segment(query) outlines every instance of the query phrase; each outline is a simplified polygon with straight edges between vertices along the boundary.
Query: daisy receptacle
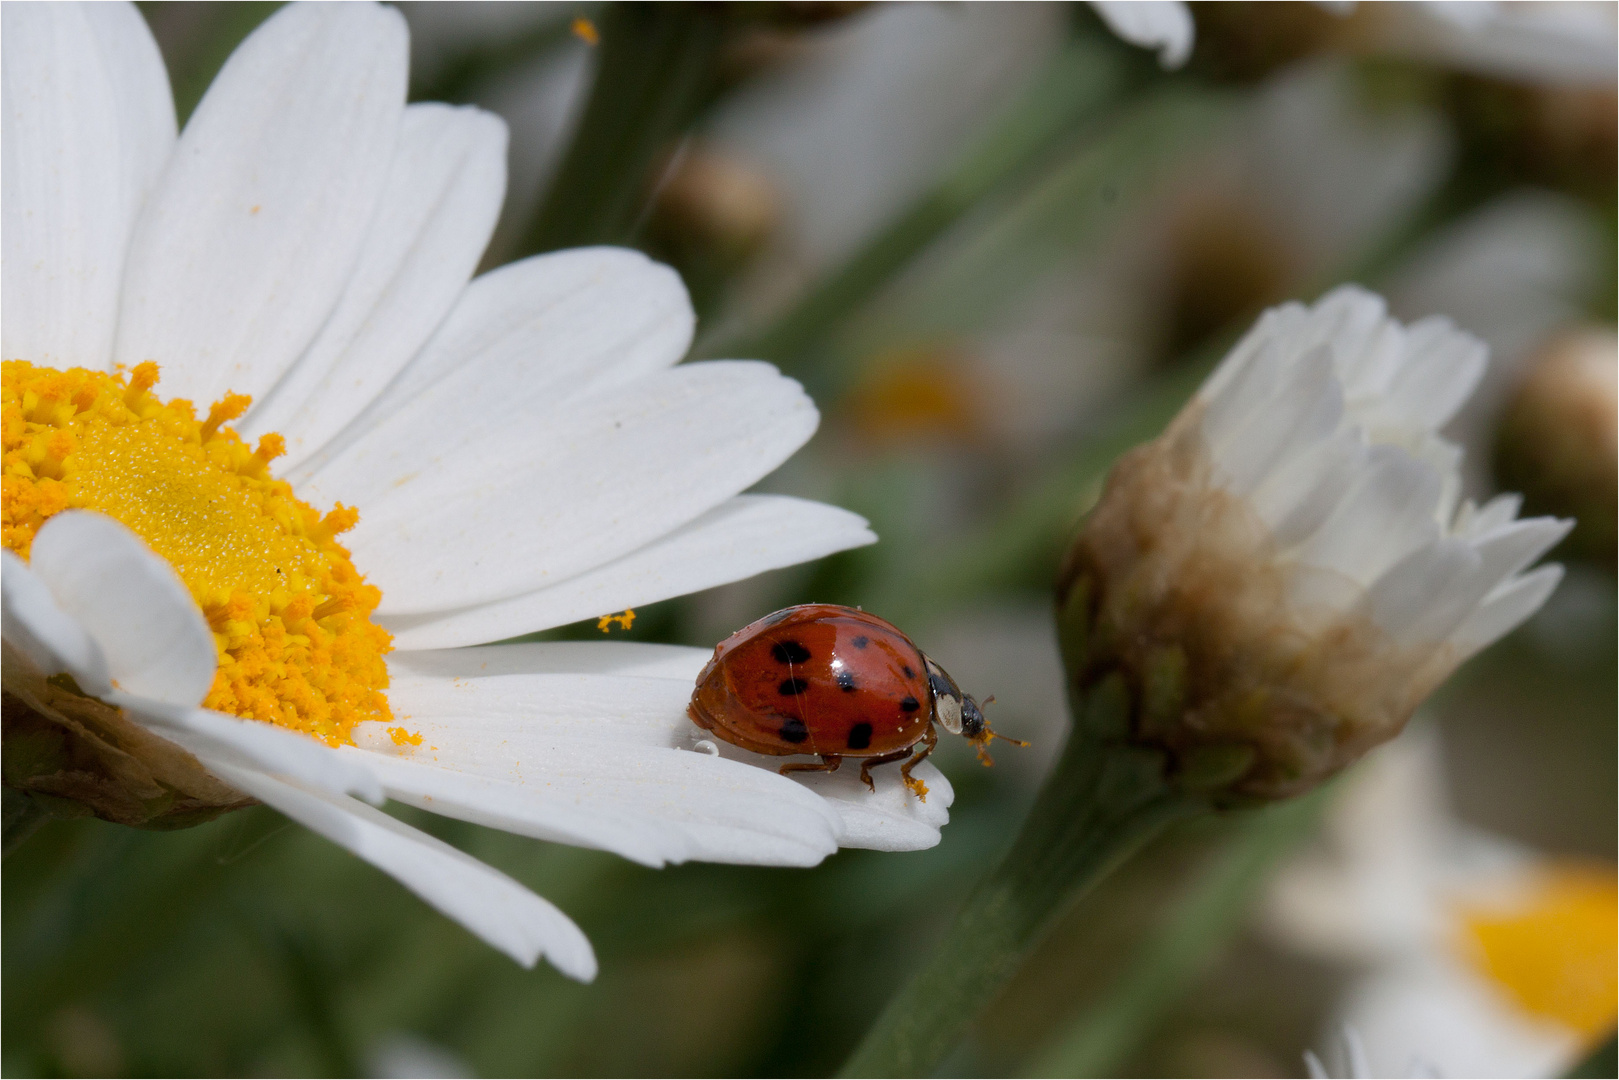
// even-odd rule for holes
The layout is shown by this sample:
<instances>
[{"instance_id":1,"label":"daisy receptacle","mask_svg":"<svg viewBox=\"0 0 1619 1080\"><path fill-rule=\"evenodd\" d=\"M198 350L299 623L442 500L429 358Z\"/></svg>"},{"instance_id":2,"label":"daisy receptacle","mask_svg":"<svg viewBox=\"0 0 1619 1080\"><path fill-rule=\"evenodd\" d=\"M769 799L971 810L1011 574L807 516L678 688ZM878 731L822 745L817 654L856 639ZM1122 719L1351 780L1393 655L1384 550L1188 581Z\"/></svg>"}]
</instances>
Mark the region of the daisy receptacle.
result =
<instances>
[{"instance_id":1,"label":"daisy receptacle","mask_svg":"<svg viewBox=\"0 0 1619 1080\"><path fill-rule=\"evenodd\" d=\"M1178 817L1288 798L1308 792L1402 730L1420 702L1462 662L1519 624L1543 603L1562 576L1558 565L1528 569L1573 523L1549 518L1517 519L1518 496L1502 494L1481 507L1460 498L1460 450L1437 433L1470 395L1487 363L1485 346L1440 316L1402 326L1373 293L1343 286L1310 306L1294 303L1269 310L1233 349L1162 435L1118 460L1058 575L1056 614L1074 726L1067 745L1007 856L971 897L937 953L882 1017L847 1069L851 1075L927 1075L960 1039L963 1023L1003 986L1057 915L1162 826Z\"/></svg>"},{"instance_id":2,"label":"daisy receptacle","mask_svg":"<svg viewBox=\"0 0 1619 1080\"><path fill-rule=\"evenodd\" d=\"M696 320L679 276L634 251L601 247L551 252L474 276L505 196L506 126L479 109L406 102L408 39L399 11L375 3L286 4L231 55L182 131L158 48L133 4L4 4L3 16L3 321L3 677L7 846L42 816L91 814L123 825L175 829L260 801L365 859L511 958L588 980L597 969L590 943L565 914L518 882L379 809L385 799L533 838L606 850L651 867L692 860L809 867L844 846L906 851L938 844L953 794L931 764L920 771L934 795L921 805L892 774L868 791L855 775L788 779L768 761L701 752L685 707L709 650L617 642L486 644L656 602L874 541L864 520L835 506L745 491L804 445L820 418L799 384L755 360L684 363Z\"/></svg>"}]
</instances>

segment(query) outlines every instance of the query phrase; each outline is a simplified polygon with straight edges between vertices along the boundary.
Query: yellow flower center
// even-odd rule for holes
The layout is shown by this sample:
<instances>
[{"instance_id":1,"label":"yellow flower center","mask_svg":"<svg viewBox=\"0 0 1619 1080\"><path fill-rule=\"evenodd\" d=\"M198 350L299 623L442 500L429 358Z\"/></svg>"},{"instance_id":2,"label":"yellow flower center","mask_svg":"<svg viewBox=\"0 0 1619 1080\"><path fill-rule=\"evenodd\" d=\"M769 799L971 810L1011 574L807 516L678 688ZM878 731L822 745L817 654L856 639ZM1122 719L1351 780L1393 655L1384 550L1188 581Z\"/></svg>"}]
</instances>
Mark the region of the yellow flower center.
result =
<instances>
[{"instance_id":1,"label":"yellow flower center","mask_svg":"<svg viewBox=\"0 0 1619 1080\"><path fill-rule=\"evenodd\" d=\"M270 476L268 463L284 451L280 435L265 435L255 450L223 424L245 412L249 398L229 394L199 421L189 400L162 401L149 391L158 379L158 366L150 361L117 376L78 368L60 371L15 360L3 363L3 546L27 559L36 530L63 509L80 508L104 513L127 526L176 569L213 630L220 665L204 706L302 731L335 745L349 741L354 724L392 717L385 695L390 634L369 620L382 595L364 582L335 536L357 522L357 512L340 505L324 516L295 497L289 484Z\"/></svg>"},{"instance_id":2,"label":"yellow flower center","mask_svg":"<svg viewBox=\"0 0 1619 1080\"><path fill-rule=\"evenodd\" d=\"M1480 968L1531 1014L1559 1021L1590 1041L1611 1034L1619 1008L1619 895L1612 866L1564 865L1548 871L1525 896L1510 905L1471 908L1462 913L1472 956Z\"/></svg>"}]
</instances>

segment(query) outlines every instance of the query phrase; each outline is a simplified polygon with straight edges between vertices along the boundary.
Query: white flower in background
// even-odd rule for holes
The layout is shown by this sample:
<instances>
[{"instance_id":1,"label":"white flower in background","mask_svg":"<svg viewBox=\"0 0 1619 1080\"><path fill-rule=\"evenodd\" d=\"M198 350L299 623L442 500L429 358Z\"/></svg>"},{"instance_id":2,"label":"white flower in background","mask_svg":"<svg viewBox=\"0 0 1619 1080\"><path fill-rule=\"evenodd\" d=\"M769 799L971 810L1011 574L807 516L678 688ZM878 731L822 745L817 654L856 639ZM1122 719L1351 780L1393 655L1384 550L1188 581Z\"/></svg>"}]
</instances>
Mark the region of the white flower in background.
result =
<instances>
[{"instance_id":1,"label":"white flower in background","mask_svg":"<svg viewBox=\"0 0 1619 1080\"><path fill-rule=\"evenodd\" d=\"M1308 789L1399 732L1418 704L1462 662L1529 617L1562 576L1558 565L1522 572L1567 532L1570 523L1546 518L1515 520L1519 498L1504 494L1481 508L1459 500L1459 449L1435 434L1467 397L1485 366L1485 347L1440 316L1400 325L1375 295L1346 285L1309 307L1292 302L1266 312L1161 437L1121 458L1073 550L1059 593L1065 610L1087 589L1089 669L1082 680L1121 668L1145 700L1136 738L1166 748L1184 770L1219 772L1233 794L1271 799Z\"/></svg>"},{"instance_id":2,"label":"white flower in background","mask_svg":"<svg viewBox=\"0 0 1619 1080\"><path fill-rule=\"evenodd\" d=\"M706 651L610 643L458 648L656 601L872 541L863 520L836 508L784 497L738 495L808 439L818 416L798 386L765 364L731 361L682 365L694 318L678 277L632 252L594 248L533 258L469 280L500 208L505 126L479 110L405 104L407 34L397 11L369 4L289 5L236 50L178 138L167 78L152 38L132 5L7 4L4 9L5 687L98 754L115 821L239 805L246 792L385 869L429 902L524 964L542 955L577 979L595 973L591 947L566 916L510 879L353 798L392 799L521 834L609 850L651 866L690 859L811 866L842 845L904 850L936 844L952 794L934 770L926 805L882 774L875 796L850 776L790 780L765 767L696 752L684 706ZM29 790L76 798L90 774L63 769Z\"/></svg>"},{"instance_id":3,"label":"white flower in background","mask_svg":"<svg viewBox=\"0 0 1619 1080\"><path fill-rule=\"evenodd\" d=\"M1114 33L1124 40L1144 48L1156 49L1162 66L1167 69L1179 68L1187 61L1192 51L1195 33L1193 18L1187 5L1179 0L1091 0L1090 6Z\"/></svg>"},{"instance_id":4,"label":"white flower in background","mask_svg":"<svg viewBox=\"0 0 1619 1080\"><path fill-rule=\"evenodd\" d=\"M1356 13L1364 12L1361 33L1373 48L1494 76L1556 86L1583 86L1611 90L1619 73L1619 13L1612 2L1460 0L1424 0L1420 2L1360 4Z\"/></svg>"},{"instance_id":5,"label":"white flower in background","mask_svg":"<svg viewBox=\"0 0 1619 1080\"><path fill-rule=\"evenodd\" d=\"M1319 843L1284 866L1269 889L1264 926L1278 941L1309 956L1342 965L1354 973L1328 1024L1329 1032L1355 1033L1362 1076L1561 1076L1611 1031L1616 1012L1616 897L1612 864L1548 858L1459 822L1447 811L1440 745L1432 730L1420 729L1372 756L1351 778L1332 809Z\"/></svg>"},{"instance_id":6,"label":"white flower in background","mask_svg":"<svg viewBox=\"0 0 1619 1080\"><path fill-rule=\"evenodd\" d=\"M1358 1033L1351 1028L1344 1028L1340 1033L1339 1045L1335 1047L1337 1060L1341 1065L1336 1074L1328 1069L1320 1056L1313 1051L1305 1051L1304 1059L1309 1077L1313 1080L1329 1080L1335 1075L1351 1080L1364 1080L1373 1076L1366 1054L1364 1044ZM1428 1075L1426 1072L1412 1075Z\"/></svg>"}]
</instances>

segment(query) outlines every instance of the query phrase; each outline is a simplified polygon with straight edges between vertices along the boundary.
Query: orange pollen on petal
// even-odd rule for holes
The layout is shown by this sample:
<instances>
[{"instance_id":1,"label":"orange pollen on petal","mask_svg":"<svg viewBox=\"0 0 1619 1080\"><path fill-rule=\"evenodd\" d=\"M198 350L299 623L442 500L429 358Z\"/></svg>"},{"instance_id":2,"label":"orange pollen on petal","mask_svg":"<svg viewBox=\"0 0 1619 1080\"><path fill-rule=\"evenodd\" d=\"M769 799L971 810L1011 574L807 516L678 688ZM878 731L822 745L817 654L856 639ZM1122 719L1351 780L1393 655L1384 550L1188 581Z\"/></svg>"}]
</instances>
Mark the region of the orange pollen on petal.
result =
<instances>
[{"instance_id":1,"label":"orange pollen on petal","mask_svg":"<svg viewBox=\"0 0 1619 1080\"><path fill-rule=\"evenodd\" d=\"M604 615L597 619L597 628L604 633L609 633L615 624L624 630L630 630L636 617L635 609L627 609L621 613Z\"/></svg>"},{"instance_id":2,"label":"orange pollen on petal","mask_svg":"<svg viewBox=\"0 0 1619 1080\"><path fill-rule=\"evenodd\" d=\"M3 429L0 526L4 546L26 559L38 528L53 515L71 507L97 511L122 522L174 567L213 630L219 667L204 706L301 731L334 745L349 743L355 724L393 718L385 694L391 635L371 621L381 591L366 583L335 536L359 520L355 509L340 506L325 515L296 498L289 484L270 476L267 465L285 449L281 435L267 434L253 450L226 423L244 414L251 398L228 393L200 424L189 400L162 401L150 392L160 373L152 361L116 375L76 368L61 372L13 359L1 365L0 425Z\"/></svg>"},{"instance_id":3,"label":"orange pollen on petal","mask_svg":"<svg viewBox=\"0 0 1619 1080\"><path fill-rule=\"evenodd\" d=\"M391 739L395 745L402 746L406 745L415 746L422 745L423 737L419 732L415 733L409 732L404 726L397 726L386 729Z\"/></svg>"}]
</instances>

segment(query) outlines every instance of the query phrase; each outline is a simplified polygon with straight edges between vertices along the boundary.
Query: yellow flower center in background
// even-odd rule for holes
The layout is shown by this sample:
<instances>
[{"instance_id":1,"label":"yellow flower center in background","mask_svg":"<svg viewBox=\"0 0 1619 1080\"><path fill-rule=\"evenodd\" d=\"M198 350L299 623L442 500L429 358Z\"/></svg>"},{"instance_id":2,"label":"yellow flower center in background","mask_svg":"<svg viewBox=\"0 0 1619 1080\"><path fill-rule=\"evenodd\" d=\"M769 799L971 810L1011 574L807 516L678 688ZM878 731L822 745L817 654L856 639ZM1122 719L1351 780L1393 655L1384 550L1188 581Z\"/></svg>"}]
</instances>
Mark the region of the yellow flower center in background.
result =
<instances>
[{"instance_id":1,"label":"yellow flower center in background","mask_svg":"<svg viewBox=\"0 0 1619 1080\"><path fill-rule=\"evenodd\" d=\"M1534 1015L1560 1021L1590 1041L1611 1035L1619 1009L1619 893L1612 866L1566 865L1547 871L1526 896L1508 907L1473 908L1463 913L1475 961L1493 981L1505 988L1522 1007Z\"/></svg>"},{"instance_id":2,"label":"yellow flower center in background","mask_svg":"<svg viewBox=\"0 0 1619 1080\"><path fill-rule=\"evenodd\" d=\"M341 505L325 516L295 497L289 484L270 476L267 464L284 451L280 435L265 435L255 450L222 424L244 413L250 399L230 394L199 421L189 400L162 401L149 392L159 377L156 363L143 363L126 377L75 368L63 372L10 360L3 364L3 544L26 560L37 529L51 516L69 507L98 511L126 525L175 568L212 628L220 664L205 707L302 731L335 745L348 742L355 723L388 718L386 654L392 637L369 620L382 595L364 582L335 536L357 522L357 512Z\"/></svg>"}]
</instances>

